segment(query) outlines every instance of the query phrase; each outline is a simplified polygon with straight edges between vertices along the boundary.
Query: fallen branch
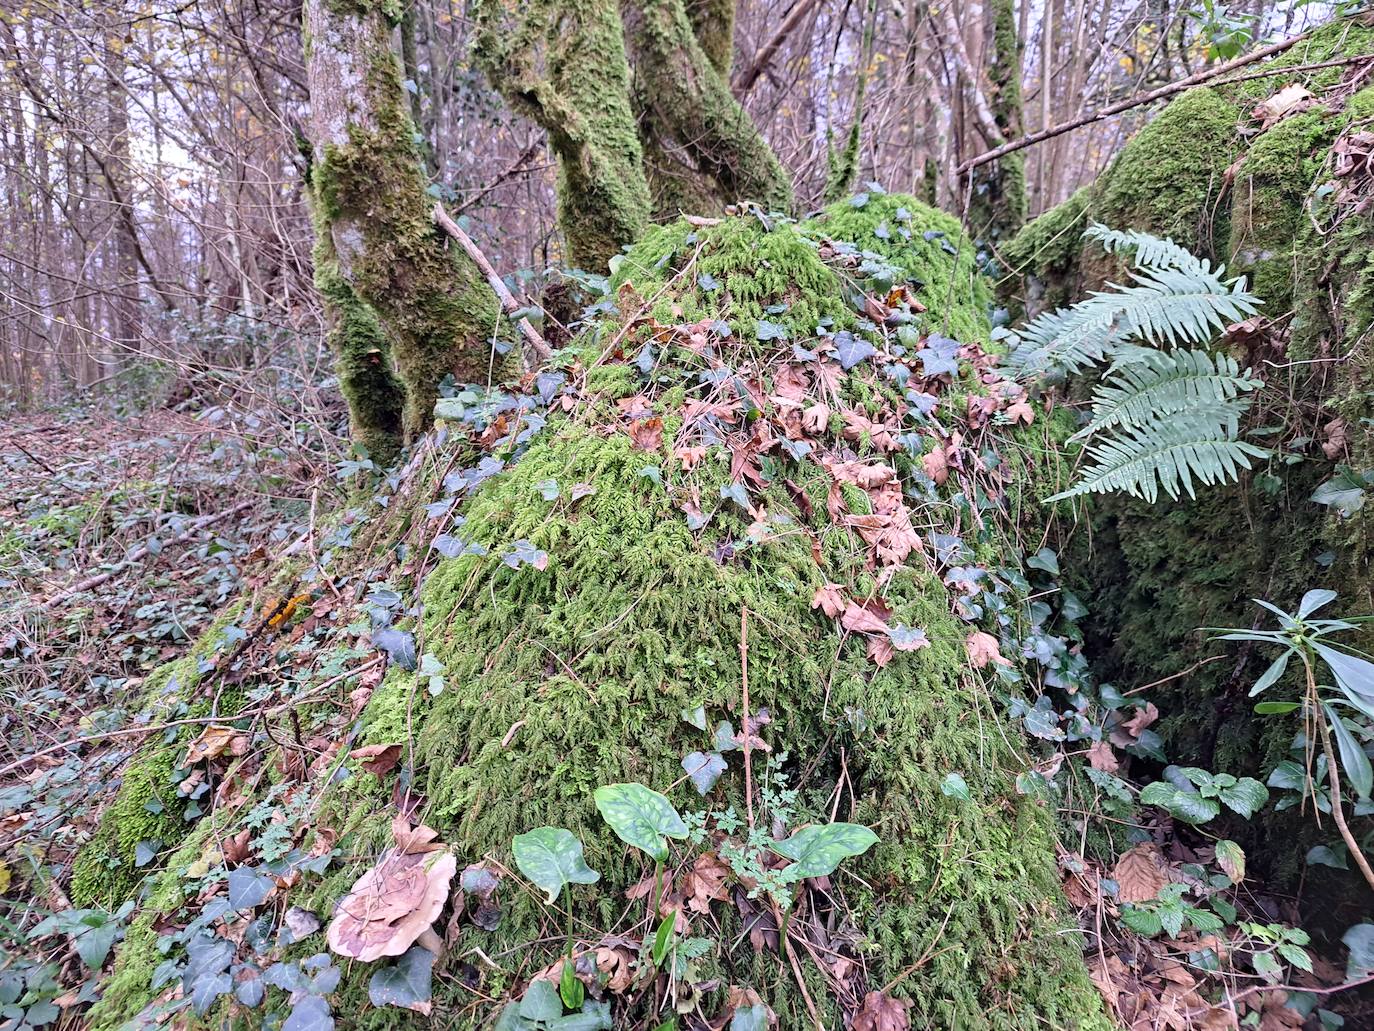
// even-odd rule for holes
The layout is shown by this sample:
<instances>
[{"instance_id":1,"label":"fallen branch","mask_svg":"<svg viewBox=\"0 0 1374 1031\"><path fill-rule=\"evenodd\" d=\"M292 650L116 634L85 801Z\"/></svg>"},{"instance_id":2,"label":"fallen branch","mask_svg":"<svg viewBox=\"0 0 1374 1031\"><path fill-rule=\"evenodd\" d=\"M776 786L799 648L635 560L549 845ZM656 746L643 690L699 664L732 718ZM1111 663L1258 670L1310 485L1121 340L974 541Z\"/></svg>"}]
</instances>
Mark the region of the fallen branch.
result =
<instances>
[{"instance_id":1,"label":"fallen branch","mask_svg":"<svg viewBox=\"0 0 1374 1031\"><path fill-rule=\"evenodd\" d=\"M128 567L146 557L151 551L145 543L133 549L126 558L108 570L88 578L42 603L42 607L50 608L66 601L78 594L87 591L108 581ZM192 537L195 531L239 513L256 504L256 499L249 499L222 511L191 520L187 529L169 542L173 545L183 543Z\"/></svg>"},{"instance_id":2,"label":"fallen branch","mask_svg":"<svg viewBox=\"0 0 1374 1031\"><path fill-rule=\"evenodd\" d=\"M1288 50L1311 35L1309 31L1260 49L1209 69L1205 69L1176 82L1126 99L1058 125L1046 128L1009 142L968 160L958 166L957 171L961 176L975 168L1036 144L1133 108L1176 94L1240 68ZM1368 54L1310 66L1278 68L1252 77L1261 77L1342 65L1370 59Z\"/></svg>"},{"instance_id":3,"label":"fallen branch","mask_svg":"<svg viewBox=\"0 0 1374 1031\"><path fill-rule=\"evenodd\" d=\"M488 260L475 243L448 214L441 204L436 203L433 210L433 218L436 224L458 243L483 273L488 283L499 299L506 314L513 317L522 309ZM527 318L521 317L516 320L519 329L527 344L539 359L547 360L553 351Z\"/></svg>"}]
</instances>

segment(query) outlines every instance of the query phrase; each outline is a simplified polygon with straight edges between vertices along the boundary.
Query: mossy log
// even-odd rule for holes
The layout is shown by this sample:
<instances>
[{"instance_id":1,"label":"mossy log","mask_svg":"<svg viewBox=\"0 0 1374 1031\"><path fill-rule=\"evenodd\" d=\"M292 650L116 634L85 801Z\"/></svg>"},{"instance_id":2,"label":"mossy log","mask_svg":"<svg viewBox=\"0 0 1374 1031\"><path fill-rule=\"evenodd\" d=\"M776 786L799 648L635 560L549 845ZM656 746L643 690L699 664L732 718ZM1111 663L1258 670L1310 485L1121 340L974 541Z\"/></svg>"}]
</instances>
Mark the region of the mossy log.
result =
<instances>
[{"instance_id":1,"label":"mossy log","mask_svg":"<svg viewBox=\"0 0 1374 1031\"><path fill-rule=\"evenodd\" d=\"M778 414L773 389L795 373L828 398L836 422L816 430L827 461L890 462L907 485L911 519L924 532L963 532L967 547L989 565L1016 565L1014 513L1027 494L1059 478L1042 425L1002 427L982 444L1000 457L973 516L958 483L920 485L923 453L941 439L916 429L917 446L892 452L864 434L845 436L840 410L901 419L903 391L873 362L830 366L823 385L794 353L837 333L891 346L855 305L856 245L886 261L917 293L916 329L956 335L967 346L940 402L953 416L986 389L989 291L956 222L911 198L879 196L799 224L742 215L705 228L679 223L652 230L621 264L615 284L619 311L591 323L561 356L568 400L526 447L461 501L463 554L420 562L418 639L444 669L444 691L433 698L418 675L393 666L363 712L358 744L414 741L413 789L423 798L421 817L464 864L486 860L505 872L496 931L465 922L435 976L435 1019L450 1027L481 1028L561 954L563 913L514 877L511 838L545 823L573 830L602 879L573 894L573 936L583 950L611 936L631 950L653 929L643 900L625 896L653 870L611 834L592 804L595 787L634 780L668 793L682 811L772 812L762 793L748 801L740 753L704 800L684 780L681 759L704 741L684 712L742 726L745 711L772 715L752 762L755 791L784 772L796 794L792 824L836 818L872 826L881 843L797 902L792 963L777 952L775 925L752 946L741 916L744 889L692 916L689 933L709 943L678 985L687 1023L720 1013L730 985L755 990L786 1030L846 1026L871 990L908 1001L912 1028L1110 1028L1083 962L1081 937L1064 922L1052 810L1015 786L1024 747L965 647L970 629L926 544L898 563L878 566L848 517L867 504L864 491L835 480L818 456L784 457L743 491L730 446L689 458L675 448L687 399L730 397L688 332L709 333L727 368L758 386L761 425ZM344 863L291 898L325 916L389 841L393 784L349 765L354 775L323 790L316 822L335 833ZM885 603L891 624L921 629L929 643L876 665L864 640L812 604L825 583ZM112 1028L148 1003L147 909L118 954L115 977L92 1022ZM333 1007L342 1028L411 1026L414 1014L367 1003L368 964L348 968ZM422 526L458 451L440 450L411 495L386 507L387 525ZM615 998L616 1027L654 1027L667 1017L660 991ZM175 922L179 873L175 858L149 899ZM667 874L676 885L704 846L675 843ZM357 559L375 577L377 558L399 551L384 541ZM517 540L538 562L507 562ZM967 797L945 788L954 771L967 783Z\"/></svg>"},{"instance_id":2,"label":"mossy log","mask_svg":"<svg viewBox=\"0 0 1374 1031\"><path fill-rule=\"evenodd\" d=\"M1110 497L1090 502L1092 533L1084 535L1076 570L1093 613L1089 620L1102 676L1128 686L1170 678L1154 692L1164 715L1161 724L1173 760L1262 777L1289 753L1294 727L1284 719L1256 719L1246 694L1270 657L1247 649L1194 669L1201 660L1222 654L1197 628L1251 625L1261 614L1250 599L1261 598L1291 609L1309 587L1330 587L1341 594L1329 611L1355 615L1374 613L1374 573L1367 509L1345 518L1311 499L1314 489L1346 464L1358 470L1374 466L1374 441L1369 428L1374 370L1374 227L1367 184L1348 183L1340 177L1339 144L1374 116L1374 93L1357 64L1302 70L1374 52L1374 27L1367 17L1345 19L1324 27L1273 64L1293 72L1193 89L1172 102L1131 140L1100 180L1026 226L1002 252L1012 269L1005 300L1031 312L1067 305L1124 271L1099 249L1082 243L1088 221L1161 234L1247 277L1263 301L1264 330L1231 338L1234 354L1266 379L1272 388L1258 400L1252 426L1283 426L1256 441L1275 448L1276 457L1231 487L1207 491L1195 501L1144 503ZM1313 826L1290 810L1292 850L1266 848L1269 876L1297 878ZM1261 104L1286 87L1308 91L1295 111L1271 115Z\"/></svg>"}]
</instances>

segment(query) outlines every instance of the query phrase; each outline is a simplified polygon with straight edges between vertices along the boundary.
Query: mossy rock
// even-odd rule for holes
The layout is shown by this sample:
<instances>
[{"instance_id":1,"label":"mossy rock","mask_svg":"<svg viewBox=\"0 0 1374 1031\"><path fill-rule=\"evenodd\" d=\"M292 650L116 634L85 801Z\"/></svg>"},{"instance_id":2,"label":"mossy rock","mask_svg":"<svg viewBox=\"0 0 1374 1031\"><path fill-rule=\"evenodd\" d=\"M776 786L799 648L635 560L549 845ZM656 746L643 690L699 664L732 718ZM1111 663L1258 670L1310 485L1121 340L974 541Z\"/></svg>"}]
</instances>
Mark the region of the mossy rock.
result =
<instances>
[{"instance_id":1,"label":"mossy rock","mask_svg":"<svg viewBox=\"0 0 1374 1031\"><path fill-rule=\"evenodd\" d=\"M636 780L668 793L680 810L747 812L741 754L729 752L729 769L706 800L683 782L682 756L710 745L682 713L703 705L708 719L741 725L746 648L750 713L768 710L773 720L762 732L796 791L794 824L836 818L873 826L881 843L834 875L828 893L811 892L797 920L820 920L856 972L836 996L813 956L798 953L797 973L772 949L755 952L734 902L718 902L693 932L710 941L696 968L702 1014L719 1013L729 984L753 987L774 1010L783 1029L814 1027L804 995L828 1027L852 1017L865 992L885 987L911 1004L912 1027L1105 1029L1111 1026L1082 961L1083 940L1064 919L1050 808L1015 787L1024 759L1002 707L968 665L965 624L939 576L919 561L879 578L850 529L826 516L829 481L821 465L800 463L758 490L757 505L794 530L751 541L752 516L720 493L731 482L729 462L710 456L688 469L669 447L699 355L661 340L650 375L632 357L664 325L709 322L744 366L777 352L780 344L758 340L760 319L780 327L799 345L815 341L817 328L869 332L852 302L853 277L836 270L843 240L917 277L924 326L986 344L990 293L975 271L969 245L949 218L908 197L874 197L796 225L743 214L706 227L677 223L652 231L623 260L615 278L620 313L589 325L563 358L585 374L572 411L554 415L525 451L463 504L462 538L487 550L439 560L422 582L424 649L443 663L445 688L434 698L407 673L392 670L363 713L360 740L379 742L414 726L415 787L426 803L421 814L465 864L487 859L513 871L512 836L548 824L579 834L601 881L574 892L575 933L589 944L612 932L634 943L650 932L643 901L626 902L625 893L653 871L610 832L592 802L600 785ZM490 933L465 923L436 982L435 1019L455 1028L489 1026L502 1004L560 955L563 914L510 875L500 889L503 923ZM348 859L298 900L325 915L388 842L390 784L356 775L328 788L318 810ZM930 644L876 667L863 643L812 606L815 590L831 579L884 595L892 622L923 629ZM366 1002L372 965L352 964L333 1003L337 1021L350 1028L411 1026L415 1015ZM638 446L625 431L607 432L626 396L645 391L665 427L662 448ZM147 975L126 944L115 964L119 998L103 1003L101 1027L140 1009L136 980ZM873 413L898 394L876 375L854 375L835 385L837 400ZM1055 476L1021 429L1006 438L1012 480ZM987 549L1014 563L1011 516L986 509ZM643 1000L617 1003L617 1027L656 1026ZM696 489L712 519L693 531L681 509L682 491ZM576 501L546 498L546 480L596 488ZM544 553L540 566L505 562L512 541ZM453 973L477 948L486 961L463 974L481 982L476 996ZM922 521L942 526L953 506L917 503ZM947 402L962 412L962 393L983 389L967 372ZM668 870L677 877L699 849L683 845ZM942 789L952 771L966 780L969 798ZM755 787L770 771L765 753L753 752ZM434 481L413 502L421 506L441 490ZM860 439L855 450L874 461L878 452ZM162 904L181 904L165 879Z\"/></svg>"}]
</instances>

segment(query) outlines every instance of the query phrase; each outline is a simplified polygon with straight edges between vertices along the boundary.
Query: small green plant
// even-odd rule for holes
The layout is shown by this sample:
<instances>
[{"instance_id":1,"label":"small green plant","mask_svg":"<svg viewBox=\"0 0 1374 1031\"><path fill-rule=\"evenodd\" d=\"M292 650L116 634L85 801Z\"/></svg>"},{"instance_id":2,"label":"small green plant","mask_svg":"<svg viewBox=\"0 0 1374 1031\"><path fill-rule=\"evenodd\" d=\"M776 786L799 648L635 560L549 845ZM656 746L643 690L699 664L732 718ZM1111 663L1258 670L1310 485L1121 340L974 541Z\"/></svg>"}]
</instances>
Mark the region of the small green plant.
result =
<instances>
[{"instance_id":1,"label":"small green plant","mask_svg":"<svg viewBox=\"0 0 1374 1031\"><path fill-rule=\"evenodd\" d=\"M545 826L513 838L513 855L517 866L526 877L549 894L548 902L553 903L561 892L564 896L567 924L565 956L559 990L563 1002L571 1011L580 1009L585 997L582 983L576 976L573 952L573 922L570 884L591 884L600 880L600 874L585 863L582 842L566 829Z\"/></svg>"},{"instance_id":2,"label":"small green plant","mask_svg":"<svg viewBox=\"0 0 1374 1031\"><path fill-rule=\"evenodd\" d=\"M1122 906L1121 919L1129 928L1149 938L1164 932L1176 938L1186 926L1202 933L1213 933L1221 930L1225 923L1216 914L1185 902L1183 897L1187 889L1185 884L1173 883L1161 888L1156 899L1135 903L1127 903Z\"/></svg>"},{"instance_id":3,"label":"small green plant","mask_svg":"<svg viewBox=\"0 0 1374 1031\"><path fill-rule=\"evenodd\" d=\"M1317 806L1324 779L1329 809L1349 853L1373 890L1374 872L1345 819L1342 771L1357 800L1368 802L1374 787L1374 770L1361 739L1371 738L1370 720L1374 720L1374 663L1352 650L1334 646L1331 636L1354 630L1366 619L1315 618L1313 614L1336 599L1334 590L1307 590L1293 614L1256 598L1256 603L1276 615L1280 626L1267 630L1213 628L1217 639L1275 646L1281 650L1251 688L1252 698L1276 686L1295 658L1302 669L1303 694L1296 700L1259 702L1255 710L1262 714L1301 713L1304 726L1316 731L1307 735L1307 761L1300 767L1303 794ZM1319 741L1325 768L1315 775L1311 741ZM1328 672L1334 684L1318 682L1319 667Z\"/></svg>"},{"instance_id":4,"label":"small green plant","mask_svg":"<svg viewBox=\"0 0 1374 1031\"><path fill-rule=\"evenodd\" d=\"M1223 805L1247 819L1265 805L1269 797L1267 787L1251 777L1238 777L1225 773L1213 774L1199 768L1168 766L1164 772L1165 780L1149 784L1141 791L1140 801L1145 804L1161 806L1177 819L1195 825L1206 823L1220 814Z\"/></svg>"}]
</instances>

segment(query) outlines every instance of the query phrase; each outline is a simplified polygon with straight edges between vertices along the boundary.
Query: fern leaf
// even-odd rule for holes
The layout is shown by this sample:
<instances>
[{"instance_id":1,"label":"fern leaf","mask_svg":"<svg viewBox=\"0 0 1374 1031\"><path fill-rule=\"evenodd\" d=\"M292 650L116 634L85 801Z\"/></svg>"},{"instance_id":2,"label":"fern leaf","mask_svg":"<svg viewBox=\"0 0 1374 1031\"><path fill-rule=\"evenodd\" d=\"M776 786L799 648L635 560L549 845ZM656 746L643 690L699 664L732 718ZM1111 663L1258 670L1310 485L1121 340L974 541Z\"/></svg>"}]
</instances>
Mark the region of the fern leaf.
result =
<instances>
[{"instance_id":1,"label":"fern leaf","mask_svg":"<svg viewBox=\"0 0 1374 1031\"><path fill-rule=\"evenodd\" d=\"M1087 494L1123 491L1151 503L1157 500L1160 488L1174 500L1184 491L1195 498L1194 482L1211 485L1234 481L1242 468L1251 469L1251 459L1268 457L1268 450L1232 438L1226 427L1203 415L1176 415L1163 420L1135 427L1116 436L1108 436L1086 450L1093 462L1074 486L1046 500L1054 501Z\"/></svg>"},{"instance_id":2,"label":"fern leaf","mask_svg":"<svg viewBox=\"0 0 1374 1031\"><path fill-rule=\"evenodd\" d=\"M1196 274L1175 269L1153 269L1132 275L1135 286L1114 286L1120 305L1120 335L1156 345L1206 344L1229 323L1242 320L1258 310L1260 300L1244 290L1243 279L1228 285L1210 273Z\"/></svg>"},{"instance_id":3,"label":"fern leaf","mask_svg":"<svg viewBox=\"0 0 1374 1031\"><path fill-rule=\"evenodd\" d=\"M1091 424L1070 439L1077 440L1117 426L1128 429L1178 413L1202 416L1229 428L1228 435L1234 437L1239 417L1248 409L1248 399L1240 396L1263 385L1240 370L1234 358L1198 350L1177 349L1168 353L1141 348L1132 349L1129 362L1115 365L1110 376L1094 392Z\"/></svg>"},{"instance_id":4,"label":"fern leaf","mask_svg":"<svg viewBox=\"0 0 1374 1031\"><path fill-rule=\"evenodd\" d=\"M1084 231L1084 238L1098 243L1109 253L1131 252L1136 268L1157 269L1175 269L1185 271L1195 271L1201 274L1210 274L1210 264L1207 259L1198 257L1176 243L1170 238L1160 238L1144 232L1133 230L1120 231L1111 229L1095 221ZM1219 266L1215 273L1219 278L1224 272L1224 266Z\"/></svg>"}]
</instances>

